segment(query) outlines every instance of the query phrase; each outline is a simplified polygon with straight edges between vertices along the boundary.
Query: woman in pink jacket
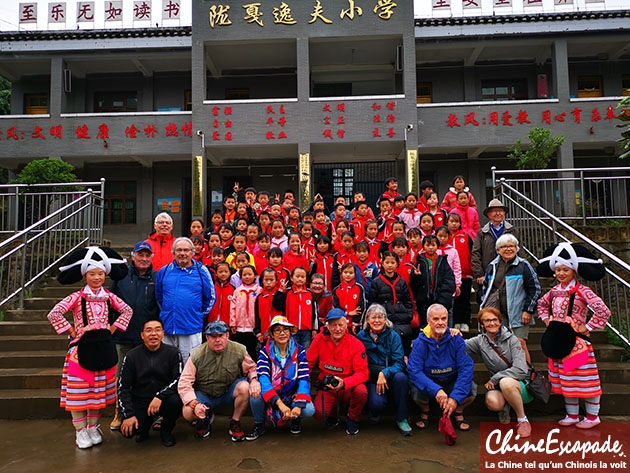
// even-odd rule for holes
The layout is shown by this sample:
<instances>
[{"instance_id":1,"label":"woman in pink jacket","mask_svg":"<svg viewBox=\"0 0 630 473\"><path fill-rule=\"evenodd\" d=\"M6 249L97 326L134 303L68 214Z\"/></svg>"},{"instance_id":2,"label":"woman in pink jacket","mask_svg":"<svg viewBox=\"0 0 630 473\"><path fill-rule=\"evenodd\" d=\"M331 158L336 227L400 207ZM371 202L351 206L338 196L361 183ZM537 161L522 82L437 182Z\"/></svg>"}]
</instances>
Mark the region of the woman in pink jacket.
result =
<instances>
[{"instance_id":1,"label":"woman in pink jacket","mask_svg":"<svg viewBox=\"0 0 630 473\"><path fill-rule=\"evenodd\" d=\"M249 264L240 269L240 275L243 283L234 290L230 306L230 321L231 339L245 346L250 357L255 361L257 360L256 344L257 340L254 333L255 323L255 302L256 298L262 291L261 287L256 283L257 273L254 267Z\"/></svg>"},{"instance_id":2,"label":"woman in pink jacket","mask_svg":"<svg viewBox=\"0 0 630 473\"><path fill-rule=\"evenodd\" d=\"M464 191L457 192L457 203L452 212L458 214L461 218L461 230L470 236L474 240L480 227L478 214L476 209L469 206L469 197L468 193Z\"/></svg>"}]
</instances>

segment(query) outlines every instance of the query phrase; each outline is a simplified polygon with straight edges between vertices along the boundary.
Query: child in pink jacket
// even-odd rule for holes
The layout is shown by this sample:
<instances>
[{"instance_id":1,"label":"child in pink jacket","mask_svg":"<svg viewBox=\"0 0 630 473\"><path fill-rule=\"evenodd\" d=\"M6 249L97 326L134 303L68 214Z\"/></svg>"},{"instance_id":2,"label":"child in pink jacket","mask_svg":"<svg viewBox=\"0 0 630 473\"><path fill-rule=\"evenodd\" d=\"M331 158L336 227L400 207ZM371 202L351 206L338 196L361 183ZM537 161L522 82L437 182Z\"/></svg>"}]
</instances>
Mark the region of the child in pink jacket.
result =
<instances>
[{"instance_id":1,"label":"child in pink jacket","mask_svg":"<svg viewBox=\"0 0 630 473\"><path fill-rule=\"evenodd\" d=\"M462 191L457 193L457 203L452 212L458 214L461 218L461 230L470 236L474 240L480 227L478 214L476 209L469 206L469 197L468 192Z\"/></svg>"},{"instance_id":2,"label":"child in pink jacket","mask_svg":"<svg viewBox=\"0 0 630 473\"><path fill-rule=\"evenodd\" d=\"M245 346L250 357L256 362L258 355L256 349L257 340L254 333L255 323L255 302L256 298L261 292L261 287L256 283L257 273L254 267L250 265L246 265L240 269L240 276L243 283L234 290L230 306L230 323L231 339Z\"/></svg>"}]
</instances>

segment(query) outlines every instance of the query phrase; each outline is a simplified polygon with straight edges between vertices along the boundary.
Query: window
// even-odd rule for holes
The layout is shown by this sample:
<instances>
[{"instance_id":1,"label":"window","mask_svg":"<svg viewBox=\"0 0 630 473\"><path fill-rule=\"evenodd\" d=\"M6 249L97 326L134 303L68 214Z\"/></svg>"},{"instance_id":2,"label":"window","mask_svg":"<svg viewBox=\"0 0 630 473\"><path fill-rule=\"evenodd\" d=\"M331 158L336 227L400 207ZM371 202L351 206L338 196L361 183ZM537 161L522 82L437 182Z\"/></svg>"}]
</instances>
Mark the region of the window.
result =
<instances>
[{"instance_id":1,"label":"window","mask_svg":"<svg viewBox=\"0 0 630 473\"><path fill-rule=\"evenodd\" d=\"M603 96L602 92L601 77L578 77L578 98L601 97Z\"/></svg>"},{"instance_id":2,"label":"window","mask_svg":"<svg viewBox=\"0 0 630 473\"><path fill-rule=\"evenodd\" d=\"M347 96L351 96L353 83L315 83L313 86L313 97L324 97Z\"/></svg>"},{"instance_id":3,"label":"window","mask_svg":"<svg viewBox=\"0 0 630 473\"><path fill-rule=\"evenodd\" d=\"M228 100L249 99L250 97L249 89L248 88L245 88L241 89L226 89L225 93L225 97L227 101Z\"/></svg>"},{"instance_id":4,"label":"window","mask_svg":"<svg viewBox=\"0 0 630 473\"><path fill-rule=\"evenodd\" d=\"M622 95L625 96L630 96L630 75L626 75L622 77Z\"/></svg>"},{"instance_id":5,"label":"window","mask_svg":"<svg viewBox=\"0 0 630 473\"><path fill-rule=\"evenodd\" d=\"M428 82L422 83L417 83L417 104L426 103L432 103L432 83Z\"/></svg>"},{"instance_id":6,"label":"window","mask_svg":"<svg viewBox=\"0 0 630 473\"><path fill-rule=\"evenodd\" d=\"M528 98L527 91L527 81L520 79L506 79L502 80L492 80L482 81L482 101L488 101L522 100Z\"/></svg>"},{"instance_id":7,"label":"window","mask_svg":"<svg viewBox=\"0 0 630 473\"><path fill-rule=\"evenodd\" d=\"M354 168L348 168L342 169L338 168L332 169L333 175L333 196L336 198L340 196L343 196L350 200L347 201L352 203L354 184Z\"/></svg>"},{"instance_id":8,"label":"window","mask_svg":"<svg viewBox=\"0 0 630 473\"><path fill-rule=\"evenodd\" d=\"M105 224L111 225L136 224L136 182L132 181L111 181L106 183L105 200Z\"/></svg>"},{"instance_id":9,"label":"window","mask_svg":"<svg viewBox=\"0 0 630 473\"><path fill-rule=\"evenodd\" d=\"M24 114L48 114L48 94L44 93L39 94L24 94Z\"/></svg>"},{"instance_id":10,"label":"window","mask_svg":"<svg viewBox=\"0 0 630 473\"><path fill-rule=\"evenodd\" d=\"M190 90L186 90L185 93L184 102L184 106L183 110L187 111L191 111L192 109L192 91Z\"/></svg>"},{"instance_id":11,"label":"window","mask_svg":"<svg viewBox=\"0 0 630 473\"><path fill-rule=\"evenodd\" d=\"M95 112L130 112L137 111L137 91L114 91L110 92L95 92L95 103L94 108Z\"/></svg>"}]
</instances>

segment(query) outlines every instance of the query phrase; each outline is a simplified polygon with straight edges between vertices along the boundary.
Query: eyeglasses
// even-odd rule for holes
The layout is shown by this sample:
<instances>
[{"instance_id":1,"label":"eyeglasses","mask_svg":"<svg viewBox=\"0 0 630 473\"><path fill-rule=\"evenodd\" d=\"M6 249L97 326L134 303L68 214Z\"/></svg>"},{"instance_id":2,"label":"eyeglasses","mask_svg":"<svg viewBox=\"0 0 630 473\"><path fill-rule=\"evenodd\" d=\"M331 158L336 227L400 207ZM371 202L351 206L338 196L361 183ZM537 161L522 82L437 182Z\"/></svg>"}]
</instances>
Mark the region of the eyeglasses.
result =
<instances>
[{"instance_id":1,"label":"eyeglasses","mask_svg":"<svg viewBox=\"0 0 630 473\"><path fill-rule=\"evenodd\" d=\"M482 322L484 325L491 324L496 324L500 323L498 319L494 318L492 319L488 319L482 320Z\"/></svg>"},{"instance_id":2,"label":"eyeglasses","mask_svg":"<svg viewBox=\"0 0 630 473\"><path fill-rule=\"evenodd\" d=\"M514 249L512 250L516 249L516 245L504 245L498 249Z\"/></svg>"},{"instance_id":3,"label":"eyeglasses","mask_svg":"<svg viewBox=\"0 0 630 473\"><path fill-rule=\"evenodd\" d=\"M175 253L188 253L192 251L192 249L188 248L179 248L174 250Z\"/></svg>"},{"instance_id":4,"label":"eyeglasses","mask_svg":"<svg viewBox=\"0 0 630 473\"><path fill-rule=\"evenodd\" d=\"M274 326L273 333L277 333L290 332L290 327L280 326L276 327L275 328Z\"/></svg>"},{"instance_id":5,"label":"eyeglasses","mask_svg":"<svg viewBox=\"0 0 630 473\"><path fill-rule=\"evenodd\" d=\"M157 221L156 224L159 225L171 225L171 222L169 221Z\"/></svg>"},{"instance_id":6,"label":"eyeglasses","mask_svg":"<svg viewBox=\"0 0 630 473\"><path fill-rule=\"evenodd\" d=\"M158 334L163 332L163 329L161 328L147 328L143 330L145 331L144 332L148 334L152 334L154 333Z\"/></svg>"},{"instance_id":7,"label":"eyeglasses","mask_svg":"<svg viewBox=\"0 0 630 473\"><path fill-rule=\"evenodd\" d=\"M370 316L369 319L372 320L385 320L385 316L380 315L376 315L374 316Z\"/></svg>"}]
</instances>

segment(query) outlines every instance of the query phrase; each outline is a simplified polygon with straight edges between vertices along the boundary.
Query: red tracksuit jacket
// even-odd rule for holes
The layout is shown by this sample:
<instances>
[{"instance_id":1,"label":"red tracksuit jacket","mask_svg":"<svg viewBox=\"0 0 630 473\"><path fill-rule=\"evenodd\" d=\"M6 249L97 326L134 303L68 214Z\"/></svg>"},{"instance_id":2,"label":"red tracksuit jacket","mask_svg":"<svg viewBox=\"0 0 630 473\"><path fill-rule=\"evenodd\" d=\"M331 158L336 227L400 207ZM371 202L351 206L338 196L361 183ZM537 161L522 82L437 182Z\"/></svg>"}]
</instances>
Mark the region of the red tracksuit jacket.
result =
<instances>
[{"instance_id":1,"label":"red tracksuit jacket","mask_svg":"<svg viewBox=\"0 0 630 473\"><path fill-rule=\"evenodd\" d=\"M291 273L295 267L300 267L304 268L308 275L310 267L309 261L305 255L297 254L292 253L291 251L287 251L283 256L283 266Z\"/></svg>"},{"instance_id":2,"label":"red tracksuit jacket","mask_svg":"<svg viewBox=\"0 0 630 473\"><path fill-rule=\"evenodd\" d=\"M255 303L255 327L254 332L256 335L260 333L264 336L268 329L271 321L275 316L283 315L281 311L274 308L272 304L274 296L278 292L277 288L270 292L263 288L261 292L257 297Z\"/></svg>"},{"instance_id":3,"label":"red tracksuit jacket","mask_svg":"<svg viewBox=\"0 0 630 473\"><path fill-rule=\"evenodd\" d=\"M222 286L219 282L215 282L216 302L208 316L208 322L220 320L229 325L230 319L230 305L235 288L229 281Z\"/></svg>"},{"instance_id":4,"label":"red tracksuit jacket","mask_svg":"<svg viewBox=\"0 0 630 473\"><path fill-rule=\"evenodd\" d=\"M365 310L365 295L363 286L357 283L354 280L349 283L342 281L340 285L333 291L333 308L341 308L346 314L348 320L348 324L359 326L361 323L362 317ZM347 315L357 307L360 309L360 313L353 316Z\"/></svg>"},{"instance_id":5,"label":"red tracksuit jacket","mask_svg":"<svg viewBox=\"0 0 630 473\"><path fill-rule=\"evenodd\" d=\"M334 255L327 253L323 255L319 253L315 253L315 257L316 261L311 263L311 267L310 276L316 273L322 274L324 276L325 284L325 291L330 292L332 291L331 282L333 269L333 265Z\"/></svg>"},{"instance_id":6,"label":"red tracksuit jacket","mask_svg":"<svg viewBox=\"0 0 630 473\"><path fill-rule=\"evenodd\" d=\"M288 320L300 330L317 330L319 323L317 313L317 304L314 300L312 292L308 289L297 290L290 288L285 293L278 291L273 298L273 307L281 311Z\"/></svg>"}]
</instances>

